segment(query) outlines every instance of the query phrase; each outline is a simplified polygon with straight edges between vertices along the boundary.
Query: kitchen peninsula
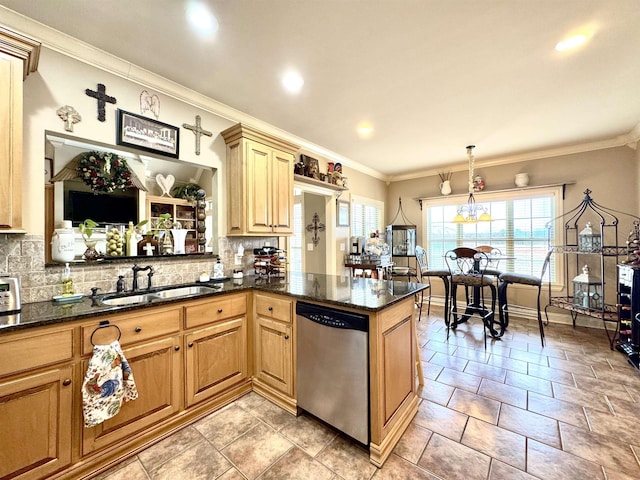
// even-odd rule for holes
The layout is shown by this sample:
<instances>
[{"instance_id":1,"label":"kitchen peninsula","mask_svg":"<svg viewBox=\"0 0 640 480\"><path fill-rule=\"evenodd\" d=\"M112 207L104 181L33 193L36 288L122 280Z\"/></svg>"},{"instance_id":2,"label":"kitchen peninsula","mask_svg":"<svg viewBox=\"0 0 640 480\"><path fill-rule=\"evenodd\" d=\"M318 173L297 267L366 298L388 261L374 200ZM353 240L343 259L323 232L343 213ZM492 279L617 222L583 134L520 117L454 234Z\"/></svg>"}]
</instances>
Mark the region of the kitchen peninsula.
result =
<instances>
[{"instance_id":1,"label":"kitchen peninsula","mask_svg":"<svg viewBox=\"0 0 640 480\"><path fill-rule=\"evenodd\" d=\"M12 433L0 440L0 477L26 474L24 478L80 478L99 472L253 390L294 414L298 413L296 398L296 357L305 353L296 351L297 320L294 314L297 300L368 316L368 357L370 416L370 462L381 467L417 411L419 400L416 390L416 333L414 319L414 295L424 289L422 284L314 274L289 274L284 278L245 277L238 281L226 281L204 295L168 299L158 298L145 303L122 306L103 305L101 295L65 305L44 302L25 304L16 323L0 325L0 354L5 360L0 368L0 400L0 415L3 431ZM82 428L81 388L83 376L95 343L109 342L118 337L135 376L140 398L125 404L118 415L93 428Z\"/></svg>"}]
</instances>

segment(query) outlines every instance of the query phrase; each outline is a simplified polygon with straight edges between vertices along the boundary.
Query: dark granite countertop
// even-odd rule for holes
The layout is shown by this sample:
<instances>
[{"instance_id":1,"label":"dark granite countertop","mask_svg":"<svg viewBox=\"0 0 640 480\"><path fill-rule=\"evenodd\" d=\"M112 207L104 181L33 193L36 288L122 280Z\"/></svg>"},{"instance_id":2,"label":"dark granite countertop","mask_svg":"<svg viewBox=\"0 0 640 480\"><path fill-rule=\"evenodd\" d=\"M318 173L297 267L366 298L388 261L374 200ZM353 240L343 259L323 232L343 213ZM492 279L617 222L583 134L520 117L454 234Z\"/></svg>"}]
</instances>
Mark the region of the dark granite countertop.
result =
<instances>
[{"instance_id":1,"label":"dark granite countertop","mask_svg":"<svg viewBox=\"0 0 640 480\"><path fill-rule=\"evenodd\" d=\"M0 316L0 334L12 331L92 317L137 310L149 307L226 294L250 289L291 296L298 299L319 302L338 307L346 307L373 312L377 312L421 291L427 287L423 284L307 273L288 273L285 278L264 278L253 276L246 276L241 279L209 284L217 289L213 292L195 296L154 300L150 303L122 306L112 306L101 304L100 299L105 295L99 295L94 299L87 296L74 303L60 304L53 301L31 303L23 305L20 315ZM167 286L159 288L171 288ZM183 285L170 286L178 287Z\"/></svg>"}]
</instances>

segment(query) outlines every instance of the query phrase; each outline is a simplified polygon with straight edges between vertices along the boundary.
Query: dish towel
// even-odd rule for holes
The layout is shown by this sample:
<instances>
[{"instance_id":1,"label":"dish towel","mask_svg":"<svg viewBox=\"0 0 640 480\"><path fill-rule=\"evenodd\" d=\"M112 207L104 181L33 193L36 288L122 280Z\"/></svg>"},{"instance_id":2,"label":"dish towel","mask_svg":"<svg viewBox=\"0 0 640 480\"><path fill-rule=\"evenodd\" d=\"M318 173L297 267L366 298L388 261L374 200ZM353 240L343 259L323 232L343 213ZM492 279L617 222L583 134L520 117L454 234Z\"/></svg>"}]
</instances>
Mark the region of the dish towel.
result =
<instances>
[{"instance_id":1,"label":"dish towel","mask_svg":"<svg viewBox=\"0 0 640 480\"><path fill-rule=\"evenodd\" d=\"M107 345L94 345L93 354L90 360L83 384L82 391L84 424L87 428L97 425L114 416L119 412L123 403L137 398L138 394L131 369L123 353L119 343L117 340Z\"/></svg>"}]
</instances>

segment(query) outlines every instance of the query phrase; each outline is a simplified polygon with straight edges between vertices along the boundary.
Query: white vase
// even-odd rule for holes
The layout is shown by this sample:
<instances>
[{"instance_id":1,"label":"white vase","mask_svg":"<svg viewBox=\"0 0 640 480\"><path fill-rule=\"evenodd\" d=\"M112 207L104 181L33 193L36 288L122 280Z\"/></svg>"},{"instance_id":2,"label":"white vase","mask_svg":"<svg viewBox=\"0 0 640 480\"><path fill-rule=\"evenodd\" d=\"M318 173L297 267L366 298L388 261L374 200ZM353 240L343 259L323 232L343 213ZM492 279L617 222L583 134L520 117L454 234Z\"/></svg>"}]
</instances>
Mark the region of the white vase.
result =
<instances>
[{"instance_id":1,"label":"white vase","mask_svg":"<svg viewBox=\"0 0 640 480\"><path fill-rule=\"evenodd\" d=\"M171 229L171 233L173 238L173 254L185 254L185 242L188 231L187 229Z\"/></svg>"},{"instance_id":2,"label":"white vase","mask_svg":"<svg viewBox=\"0 0 640 480\"><path fill-rule=\"evenodd\" d=\"M529 182L529 177L527 173L519 173L515 175L515 185L518 187L524 187L528 186Z\"/></svg>"},{"instance_id":3,"label":"white vase","mask_svg":"<svg viewBox=\"0 0 640 480\"><path fill-rule=\"evenodd\" d=\"M66 223L63 228L59 228L55 230L51 240L52 254L52 260L58 262L65 263L74 261L75 255L75 238L73 230L71 226L71 221Z\"/></svg>"},{"instance_id":4,"label":"white vase","mask_svg":"<svg viewBox=\"0 0 640 480\"><path fill-rule=\"evenodd\" d=\"M448 195L452 193L450 182L451 181L447 180L440 183L440 188L442 195Z\"/></svg>"}]
</instances>

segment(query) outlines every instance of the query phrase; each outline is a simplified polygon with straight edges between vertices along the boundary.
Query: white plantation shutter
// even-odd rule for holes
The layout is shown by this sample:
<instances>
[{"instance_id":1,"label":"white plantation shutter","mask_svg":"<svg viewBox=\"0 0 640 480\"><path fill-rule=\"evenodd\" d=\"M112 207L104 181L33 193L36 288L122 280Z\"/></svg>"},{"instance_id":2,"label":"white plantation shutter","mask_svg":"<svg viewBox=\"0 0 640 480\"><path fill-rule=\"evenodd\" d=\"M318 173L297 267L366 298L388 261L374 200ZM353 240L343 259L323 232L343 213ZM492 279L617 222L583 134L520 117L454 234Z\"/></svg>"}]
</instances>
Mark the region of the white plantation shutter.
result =
<instances>
[{"instance_id":1,"label":"white plantation shutter","mask_svg":"<svg viewBox=\"0 0 640 480\"><path fill-rule=\"evenodd\" d=\"M351 201L351 236L368 236L377 230L382 234L384 231L383 225L384 203L379 201L358 196L352 194Z\"/></svg>"}]
</instances>

